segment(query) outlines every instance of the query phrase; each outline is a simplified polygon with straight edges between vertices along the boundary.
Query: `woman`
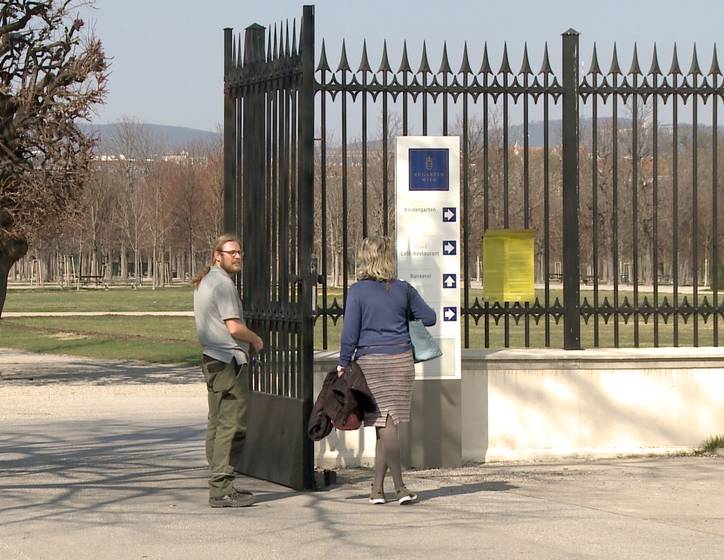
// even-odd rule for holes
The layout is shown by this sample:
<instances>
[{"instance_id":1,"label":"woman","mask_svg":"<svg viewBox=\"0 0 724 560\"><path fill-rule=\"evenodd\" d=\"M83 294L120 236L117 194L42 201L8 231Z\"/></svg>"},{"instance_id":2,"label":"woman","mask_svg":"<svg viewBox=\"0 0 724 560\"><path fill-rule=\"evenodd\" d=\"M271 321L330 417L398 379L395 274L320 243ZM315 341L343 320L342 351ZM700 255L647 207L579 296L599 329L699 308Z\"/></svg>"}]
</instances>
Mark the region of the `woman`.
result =
<instances>
[{"instance_id":1,"label":"woman","mask_svg":"<svg viewBox=\"0 0 724 560\"><path fill-rule=\"evenodd\" d=\"M398 424L409 421L414 374L414 365L408 328L408 309L411 316L429 327L436 323L436 314L409 283L395 278L395 263L392 243L388 237L370 237L363 240L357 254L357 282L349 289L346 302L339 363L337 370L339 376L344 375L344 369L354 357L360 366L379 409L365 416L365 425L376 427L375 477L369 500L370 504L385 504L384 479L389 467L395 487L397 501L401 504L414 503L418 497L406 488L402 479Z\"/></svg>"}]
</instances>

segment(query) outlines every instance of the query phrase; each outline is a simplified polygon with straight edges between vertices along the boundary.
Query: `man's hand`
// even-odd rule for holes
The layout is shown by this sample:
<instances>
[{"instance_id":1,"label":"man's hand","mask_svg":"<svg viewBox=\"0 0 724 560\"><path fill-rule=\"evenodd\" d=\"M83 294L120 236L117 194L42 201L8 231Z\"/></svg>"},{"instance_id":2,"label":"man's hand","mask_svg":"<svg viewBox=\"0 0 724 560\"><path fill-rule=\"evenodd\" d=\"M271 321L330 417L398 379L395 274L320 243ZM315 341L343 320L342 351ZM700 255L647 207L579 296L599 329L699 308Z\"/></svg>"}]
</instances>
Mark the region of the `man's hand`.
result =
<instances>
[{"instance_id":1,"label":"man's hand","mask_svg":"<svg viewBox=\"0 0 724 560\"><path fill-rule=\"evenodd\" d=\"M339 365L337 367L337 374L338 378L340 378L344 375L345 369L345 368Z\"/></svg>"},{"instance_id":2,"label":"man's hand","mask_svg":"<svg viewBox=\"0 0 724 560\"><path fill-rule=\"evenodd\" d=\"M239 341L248 343L257 354L263 351L264 345L262 338L252 331L243 323L238 319L227 319L225 322L227 328L232 337Z\"/></svg>"}]
</instances>

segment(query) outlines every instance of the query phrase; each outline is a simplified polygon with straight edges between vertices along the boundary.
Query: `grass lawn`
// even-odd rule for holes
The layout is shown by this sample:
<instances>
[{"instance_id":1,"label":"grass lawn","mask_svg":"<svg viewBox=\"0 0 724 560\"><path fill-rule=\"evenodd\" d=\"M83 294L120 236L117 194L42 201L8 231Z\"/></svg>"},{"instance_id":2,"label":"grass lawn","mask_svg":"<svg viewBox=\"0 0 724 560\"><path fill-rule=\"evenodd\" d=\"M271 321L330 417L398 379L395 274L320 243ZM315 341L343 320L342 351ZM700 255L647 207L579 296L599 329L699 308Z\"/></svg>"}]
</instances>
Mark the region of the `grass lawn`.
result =
<instances>
[{"instance_id":1,"label":"grass lawn","mask_svg":"<svg viewBox=\"0 0 724 560\"><path fill-rule=\"evenodd\" d=\"M103 311L192 311L192 287L188 287L168 288L153 290L149 288L133 289L124 288L102 289L82 289L78 291L72 289L56 290L8 290L4 311L13 312L80 312Z\"/></svg>"},{"instance_id":2,"label":"grass lawn","mask_svg":"<svg viewBox=\"0 0 724 560\"><path fill-rule=\"evenodd\" d=\"M40 352L61 353L105 359L129 359L163 363L197 364L200 350L197 344L193 319L189 317L108 317L3 318L0 322L0 346ZM12 311L189 311L193 308L191 287L153 290L149 289L73 290L10 290L5 310ZM503 320L496 326L491 318L489 325L489 348L501 348L505 346ZM327 319L327 350L338 350L343 318L335 324ZM484 348L485 334L483 319L477 324L470 320L470 348ZM530 319L530 347L545 347L545 336L543 319L538 326ZM517 326L510 320L509 347L525 347L524 322ZM673 328L671 320L667 324L659 320L659 346L673 346ZM713 345L713 328L711 319L706 323L699 321L699 346ZM619 346L634 347L633 322L626 325L620 320ZM648 326L641 321L639 327L640 347L653 347L653 323L650 319ZM693 345L692 320L687 324L679 320L679 346ZM605 324L601 319L599 346L613 347L613 323ZM551 319L550 328L550 347L562 348L562 322L558 325ZM583 348L593 348L593 322L588 325L582 322L581 335ZM323 349L323 321L320 316L315 325L315 349ZM337 297L341 301L341 289L329 289L328 302ZM482 295L481 290L471 290L471 302ZM551 302L562 293L551 290ZM620 299L627 295L631 293L620 292Z\"/></svg>"},{"instance_id":3,"label":"grass lawn","mask_svg":"<svg viewBox=\"0 0 724 560\"><path fill-rule=\"evenodd\" d=\"M75 355L103 359L138 360L160 363L198 364L200 350L196 338L193 319L189 317L108 317L7 318L0 320L0 346L32 351ZM342 320L335 326L329 320L327 349L338 351ZM477 327L471 323L470 348L483 349L484 333L482 323ZM490 331L490 348L504 347L504 333L502 323L498 326L492 325ZM524 327L511 325L510 347L524 347ZM653 346L653 326L640 325L640 345L646 347ZM661 323L660 328L660 346L673 346L672 326ZM621 346L633 347L633 325L622 325L620 332ZM711 321L707 324L700 324L700 346L712 345ZM551 348L562 348L562 326L551 325ZM545 346L544 331L531 327L530 342L531 347ZM692 346L692 329L682 323L680 327L680 346ZM601 325L601 346L613 346L613 327ZM584 324L582 328L582 341L584 349L593 347L593 328ZM318 320L315 326L315 348L322 350L322 321Z\"/></svg>"},{"instance_id":4,"label":"grass lawn","mask_svg":"<svg viewBox=\"0 0 724 560\"><path fill-rule=\"evenodd\" d=\"M197 343L193 318L180 317L64 317L60 318L7 318L0 320L0 344L4 347L33 351L73 355L104 359L137 360L160 363L198 364L200 349Z\"/></svg>"},{"instance_id":5,"label":"grass lawn","mask_svg":"<svg viewBox=\"0 0 724 560\"><path fill-rule=\"evenodd\" d=\"M126 288L98 289L31 290L9 289L4 311L13 312L27 312L56 311L60 312L123 311L191 311L193 289L189 286L153 290L149 288L131 289ZM329 288L327 300L330 306L335 298L342 305L342 288ZM472 287L469 291L469 301L472 306L477 297L483 303L483 289ZM599 303L603 303L605 297L609 298L609 303L613 304L613 291L599 290ZM549 294L551 305L557 297L562 302L564 293L559 289L551 289ZM633 291L619 290L619 302L623 302L626 296L633 305ZM584 297L593 305L593 290L581 290L581 301ZM647 295L649 303L653 304L653 294L641 292L638 297L641 303ZM711 293L702 289L698 295L701 302L706 296L711 304ZM663 302L665 295L672 304L672 294L659 293L659 303ZM544 290L537 290L536 294L540 301L544 302ZM318 305L322 302L321 289L318 289ZM680 293L679 300L683 301L684 296ZM690 293L687 300L693 303ZM462 303L463 293L461 289L460 294Z\"/></svg>"}]
</instances>

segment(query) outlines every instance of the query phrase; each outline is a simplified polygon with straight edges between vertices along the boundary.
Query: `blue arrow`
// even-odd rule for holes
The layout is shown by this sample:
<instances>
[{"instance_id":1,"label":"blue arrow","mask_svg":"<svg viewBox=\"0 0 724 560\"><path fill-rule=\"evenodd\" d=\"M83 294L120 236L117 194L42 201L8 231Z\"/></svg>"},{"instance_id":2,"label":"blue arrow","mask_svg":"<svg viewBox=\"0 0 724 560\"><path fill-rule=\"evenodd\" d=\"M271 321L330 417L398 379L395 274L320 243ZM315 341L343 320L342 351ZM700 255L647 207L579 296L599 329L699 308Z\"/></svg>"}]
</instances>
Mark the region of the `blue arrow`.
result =
<instances>
[{"instance_id":1,"label":"blue arrow","mask_svg":"<svg viewBox=\"0 0 724 560\"><path fill-rule=\"evenodd\" d=\"M443 307L443 320L446 322L453 322L457 320L457 307Z\"/></svg>"},{"instance_id":2,"label":"blue arrow","mask_svg":"<svg viewBox=\"0 0 724 560\"><path fill-rule=\"evenodd\" d=\"M454 240L444 240L442 243L443 255L456 255L457 242Z\"/></svg>"},{"instance_id":3,"label":"blue arrow","mask_svg":"<svg viewBox=\"0 0 724 560\"><path fill-rule=\"evenodd\" d=\"M456 222L456 207L442 207L442 218L443 222Z\"/></svg>"}]
</instances>

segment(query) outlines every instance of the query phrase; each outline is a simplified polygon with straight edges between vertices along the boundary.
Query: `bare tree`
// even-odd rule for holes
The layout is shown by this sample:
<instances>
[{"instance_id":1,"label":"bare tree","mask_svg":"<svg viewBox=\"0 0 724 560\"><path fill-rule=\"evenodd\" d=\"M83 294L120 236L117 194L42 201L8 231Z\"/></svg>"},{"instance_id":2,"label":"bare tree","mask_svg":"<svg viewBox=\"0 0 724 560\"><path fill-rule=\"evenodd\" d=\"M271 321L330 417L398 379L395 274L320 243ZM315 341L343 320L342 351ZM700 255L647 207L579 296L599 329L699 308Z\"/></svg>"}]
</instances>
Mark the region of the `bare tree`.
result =
<instances>
[{"instance_id":1,"label":"bare tree","mask_svg":"<svg viewBox=\"0 0 724 560\"><path fill-rule=\"evenodd\" d=\"M121 249L121 276L124 281L127 277L126 267L127 259L127 247L133 252L135 282L140 284L142 276L142 251L148 224L149 202L146 191L147 187L146 183L149 176L155 148L153 139L144 124L127 117L116 122L110 143L117 158L108 163L115 174L115 184L118 191L119 204L117 208L116 221L123 234Z\"/></svg>"},{"instance_id":2,"label":"bare tree","mask_svg":"<svg viewBox=\"0 0 724 560\"><path fill-rule=\"evenodd\" d=\"M7 277L11 265L26 254L31 237L51 217L58 219L74 204L85 180L94 141L82 133L76 121L88 118L92 107L103 100L106 91L107 63L100 41L94 37L82 35L83 21L75 14L77 6L72 0L4 0L0 6L0 314L6 297Z\"/></svg>"}]
</instances>

